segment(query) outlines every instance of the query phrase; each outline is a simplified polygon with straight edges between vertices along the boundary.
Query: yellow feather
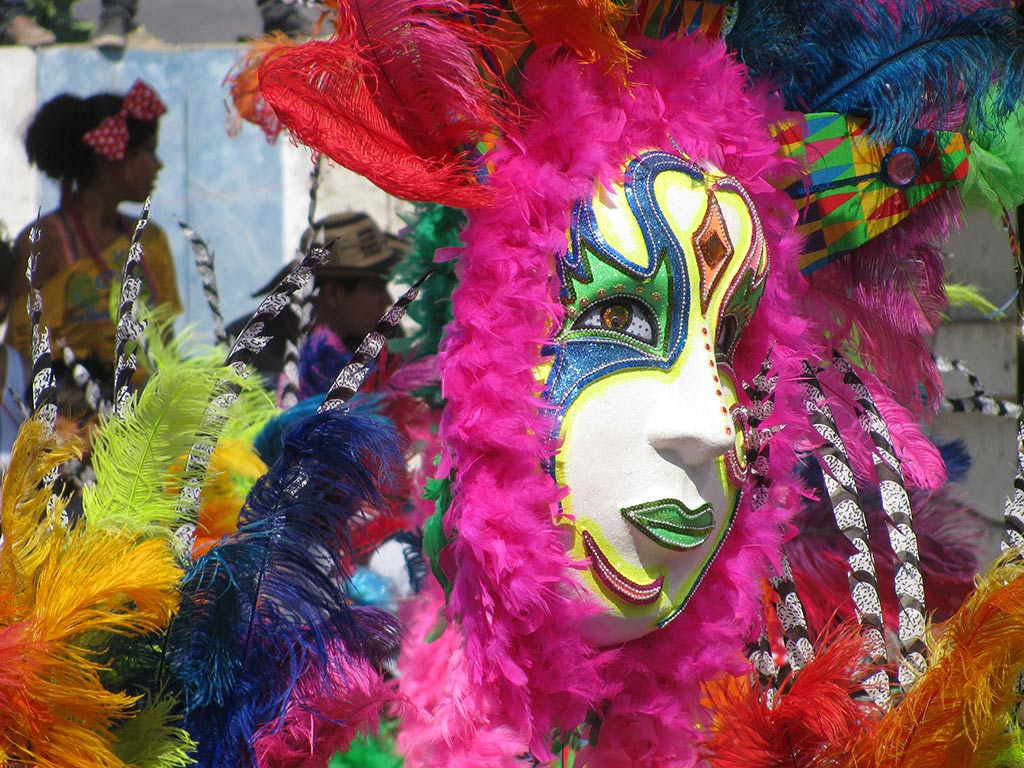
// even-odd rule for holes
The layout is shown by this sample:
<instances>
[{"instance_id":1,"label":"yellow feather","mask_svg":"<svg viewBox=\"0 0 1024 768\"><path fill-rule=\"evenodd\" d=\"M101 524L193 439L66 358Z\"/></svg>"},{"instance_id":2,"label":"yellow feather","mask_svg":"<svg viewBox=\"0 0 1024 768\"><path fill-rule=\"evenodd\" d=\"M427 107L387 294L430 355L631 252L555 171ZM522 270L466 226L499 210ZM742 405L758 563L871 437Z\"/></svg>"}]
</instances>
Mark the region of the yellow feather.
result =
<instances>
[{"instance_id":1,"label":"yellow feather","mask_svg":"<svg viewBox=\"0 0 1024 768\"><path fill-rule=\"evenodd\" d=\"M197 521L196 536L192 553L193 557L203 554L218 540L237 528L238 515L249 491L258 479L268 471L266 465L255 452L250 442L229 438L220 441L211 456L210 467L202 497L202 504Z\"/></svg>"},{"instance_id":2,"label":"yellow feather","mask_svg":"<svg viewBox=\"0 0 1024 768\"><path fill-rule=\"evenodd\" d=\"M136 699L124 692L104 689L100 655L110 634L145 634L165 627L177 605L176 586L181 573L166 543L127 530L92 528L84 521L70 529L60 521L63 503L49 504L50 491L41 484L48 470L76 453L74 445L65 444L43 426L31 421L23 426L12 452L12 469L2 483L3 537L0 541L0 702L0 765L59 766L63 768L119 768L123 763L113 754L112 726L132 715Z\"/></svg>"},{"instance_id":3,"label":"yellow feather","mask_svg":"<svg viewBox=\"0 0 1024 768\"><path fill-rule=\"evenodd\" d=\"M46 426L35 420L28 420L22 424L12 448L11 461L0 491L0 527L5 545L0 548L0 583L5 579L12 580L6 586L13 589L25 579L24 574L34 571L39 565L44 554L42 544L50 527L59 523L59 517L65 506L64 500L56 499L56 504L49 504L53 495L50 487L44 483L45 477L52 469L69 460L81 456L77 442L62 441Z\"/></svg>"},{"instance_id":4,"label":"yellow feather","mask_svg":"<svg viewBox=\"0 0 1024 768\"><path fill-rule=\"evenodd\" d=\"M36 614L45 625L53 631L52 640L71 640L81 633L101 630L122 633L145 633L166 625L176 605L176 585L181 572L165 542L121 531L101 530L93 533L87 527L66 534L67 545L40 569L35 597Z\"/></svg>"}]
</instances>

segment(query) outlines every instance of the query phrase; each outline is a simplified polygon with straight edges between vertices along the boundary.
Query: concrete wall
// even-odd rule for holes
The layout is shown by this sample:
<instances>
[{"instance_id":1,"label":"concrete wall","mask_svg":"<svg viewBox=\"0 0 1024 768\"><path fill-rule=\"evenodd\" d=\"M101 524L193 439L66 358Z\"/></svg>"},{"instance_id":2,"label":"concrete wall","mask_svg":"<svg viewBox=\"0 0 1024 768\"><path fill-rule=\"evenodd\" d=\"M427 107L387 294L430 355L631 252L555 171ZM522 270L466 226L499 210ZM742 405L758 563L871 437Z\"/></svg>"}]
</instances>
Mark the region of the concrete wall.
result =
<instances>
[{"instance_id":1,"label":"concrete wall","mask_svg":"<svg viewBox=\"0 0 1024 768\"><path fill-rule=\"evenodd\" d=\"M1015 320L1015 278L1007 234L983 211L968 216L965 229L953 237L948 245L947 269L950 281L974 284L997 306L1009 302L1008 319L986 320L973 308L954 311L950 322L941 328L935 339L934 351L942 356L961 358L971 366L991 395L1017 401L1017 326ZM965 487L970 499L992 524L985 548L991 556L998 552L1003 506L1006 496L1012 492L1017 459L1016 422L1012 419L974 414L943 414L936 419L931 429L939 435L959 437L965 441L972 457L972 468ZM970 388L959 373L945 376L948 395L970 395Z\"/></svg>"}]
</instances>

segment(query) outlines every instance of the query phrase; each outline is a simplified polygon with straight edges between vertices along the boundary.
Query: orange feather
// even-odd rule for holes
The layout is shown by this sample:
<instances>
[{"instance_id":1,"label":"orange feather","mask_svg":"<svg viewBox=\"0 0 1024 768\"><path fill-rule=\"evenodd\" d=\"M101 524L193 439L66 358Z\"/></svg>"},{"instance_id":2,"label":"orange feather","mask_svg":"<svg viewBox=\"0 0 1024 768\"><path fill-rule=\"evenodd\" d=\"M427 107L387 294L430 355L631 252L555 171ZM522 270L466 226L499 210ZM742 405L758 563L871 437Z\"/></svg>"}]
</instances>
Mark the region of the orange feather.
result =
<instances>
[{"instance_id":1,"label":"orange feather","mask_svg":"<svg viewBox=\"0 0 1024 768\"><path fill-rule=\"evenodd\" d=\"M627 13L622 3L609 0L512 0L513 8L532 38L537 47L555 43L564 45L573 51L582 62L589 63L604 61L610 70L617 67L626 68L629 58L636 53L621 39L614 26L626 18Z\"/></svg>"},{"instance_id":2,"label":"orange feather","mask_svg":"<svg viewBox=\"0 0 1024 768\"><path fill-rule=\"evenodd\" d=\"M225 81L229 86L229 92L234 111L228 132L236 136L241 130L242 120L255 124L262 129L268 141L274 142L284 127L274 111L265 101L260 90L259 67L265 61L271 61L301 43L282 32L266 35L250 43L249 48L228 74Z\"/></svg>"},{"instance_id":3,"label":"orange feather","mask_svg":"<svg viewBox=\"0 0 1024 768\"><path fill-rule=\"evenodd\" d=\"M267 472L266 464L257 456L251 444L235 439L226 438L221 440L211 456L208 479L202 493L202 506L199 512L192 554L193 559L205 553L220 538L237 529L238 516L248 492L259 477Z\"/></svg>"},{"instance_id":4,"label":"orange feather","mask_svg":"<svg viewBox=\"0 0 1024 768\"><path fill-rule=\"evenodd\" d=\"M969 766L983 762L983 755L1006 745L1008 716L1011 708L1022 700L1016 684L1024 662L1024 567L1015 551L995 563L960 610L951 619L935 628L931 666L900 704L860 737L843 763L852 768L892 768L902 766L918 768Z\"/></svg>"},{"instance_id":5,"label":"orange feather","mask_svg":"<svg viewBox=\"0 0 1024 768\"><path fill-rule=\"evenodd\" d=\"M117 768L124 764L114 755L112 727L132 714L135 697L103 687L100 653L109 634L144 634L164 628L176 607L179 570L165 541L143 539L128 530L93 528L83 521L71 529L61 522L64 501L51 502L51 491L41 482L47 471L75 453L76 448L62 443L48 428L32 420L23 425L12 451L11 467L2 484L3 536L0 540L0 702L0 765L27 765L69 768Z\"/></svg>"},{"instance_id":6,"label":"orange feather","mask_svg":"<svg viewBox=\"0 0 1024 768\"><path fill-rule=\"evenodd\" d=\"M831 768L834 764L833 750L841 750L858 736L865 722L876 716L876 710L870 703L856 698L865 669L862 637L856 625L845 624L822 641L817 656L801 670L783 681L773 701L751 676L718 680L705 686L705 703L712 715L710 735L704 749L713 768Z\"/></svg>"}]
</instances>

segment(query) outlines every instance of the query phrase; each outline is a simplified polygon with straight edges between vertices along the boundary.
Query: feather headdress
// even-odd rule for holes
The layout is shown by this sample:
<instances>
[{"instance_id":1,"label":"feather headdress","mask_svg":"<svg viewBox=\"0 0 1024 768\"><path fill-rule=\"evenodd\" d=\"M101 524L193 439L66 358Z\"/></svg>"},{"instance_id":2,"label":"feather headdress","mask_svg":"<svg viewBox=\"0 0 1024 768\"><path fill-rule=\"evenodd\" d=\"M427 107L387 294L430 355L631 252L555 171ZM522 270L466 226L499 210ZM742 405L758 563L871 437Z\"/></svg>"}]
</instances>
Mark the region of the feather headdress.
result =
<instances>
[{"instance_id":1,"label":"feather headdress","mask_svg":"<svg viewBox=\"0 0 1024 768\"><path fill-rule=\"evenodd\" d=\"M280 459L252 488L239 515L238 528L216 542L190 565L182 582L181 611L170 632L167 654L172 676L183 693L186 726L198 742L197 759L205 767L298 764L312 752L326 757L374 720L386 688L379 678L379 666L397 645L398 627L389 614L375 608L351 605L345 591L353 566L353 532L359 521L386 510L385 499L401 474L402 451L393 425L368 409L357 413L345 405L364 378L373 359L415 295L417 284L396 304L354 354L317 411L288 432Z\"/></svg>"},{"instance_id":2,"label":"feather headdress","mask_svg":"<svg viewBox=\"0 0 1024 768\"><path fill-rule=\"evenodd\" d=\"M714 713L709 737L703 748L711 765L717 768L821 768L833 765L834 755L850 745L863 731L865 725L881 714L871 703L861 700L863 678L867 672L864 665L862 640L855 626L848 624L832 631L818 643L819 653L807 666L784 681L782 689L771 699L750 674L709 681L706 686L706 706Z\"/></svg>"},{"instance_id":3,"label":"feather headdress","mask_svg":"<svg viewBox=\"0 0 1024 768\"><path fill-rule=\"evenodd\" d=\"M550 55L536 54L526 72L524 91L537 113L534 123L493 154L494 169L487 182L504 192L530 178L532 191L509 197L516 202L472 214L463 235L460 283L453 296L454 316L442 359L442 383L448 399L441 427L447 451L442 473L454 464L453 502L444 518L455 579L448 614L455 622L448 632L462 634L463 654L449 670L449 702L440 703L431 729L410 724L405 748L427 766L458 758L469 765L478 750L505 744L512 755L526 745L539 760L548 753L547 737L554 726L571 732L602 699L609 753L619 749L657 766L691 758L695 735L689 706L700 674L732 657L741 666L740 640L730 649L725 617L699 599L664 631L612 654L601 654L572 631L589 606L545 585L561 582L570 566L552 519L561 492L542 468L551 452L549 414L535 397L534 369L541 364L540 349L561 309L542 275L551 273L553 256L563 244L573 200L590 193L595 178L606 183L614 177L623 153L646 146L676 145L694 157L709 153L780 217L767 222L775 255L782 262L794 256L784 198L755 175L786 172L787 163L779 158L763 117L773 109L763 94L746 92L742 69L730 69L722 48L695 39L684 45L644 43L644 57L633 64L631 88L616 89L615 78ZM728 590L733 608L757 597L740 570L766 566L780 530L766 521L786 513L771 505L757 528L744 528L745 548L726 545L708 578L708 595ZM714 119L739 102L750 106L743 155L721 146L722 131L735 136L733 123ZM703 650L679 655L680 639L700 625L709 641ZM657 720L667 724L656 745L637 753L644 729ZM482 343L477 334L515 316L501 336ZM768 289L779 302L792 288L782 279ZM461 734L451 751L444 747L444 732ZM686 128L700 114L700 132ZM537 622L540 616L564 617L558 622ZM580 130L591 138L586 144L575 140ZM523 222L512 232L502 222ZM561 119L567 106L575 121ZM472 690L473 709L463 702ZM687 77L669 78L670 70Z\"/></svg>"},{"instance_id":4,"label":"feather headdress","mask_svg":"<svg viewBox=\"0 0 1024 768\"><path fill-rule=\"evenodd\" d=\"M744 670L743 646L759 625L760 576L784 572L779 549L798 497L809 491L798 471L798 456L815 452L827 467L834 513L858 549L852 586L862 627L872 626L874 663L885 664L884 634L866 525L848 515L864 482L893 490L884 508L898 534L901 616L923 615L906 487L935 487L945 478L941 459L916 426L922 381L930 404L938 381L925 345L942 309L942 275L936 245L957 217L947 194L966 174L967 144L989 85L997 80L1000 105L1020 98L1021 77L1004 69L1021 54L1016 12L1005 2L841 2L823 9L802 0L744 3L727 40L740 62L707 29L721 29L726 3L639 2L618 21L596 7L590 27L570 24L589 3L443 3L341 3L339 36L273 55L260 70L261 92L294 136L399 196L467 207L451 322L441 355L444 450L437 475L450 485L450 503L428 534L450 596L433 633L444 657L419 669L446 677L443 692L408 668L401 683L425 712L409 719L398 742L419 765L512 765L519 756L551 760L553 741L583 741L582 764L693 765L707 713L700 708L700 681ZM576 628L596 609L576 593L572 562L556 523L563 495L546 468L554 452L553 415L537 381L553 333L565 320L554 286L573 206L621 180L623 159L650 148L684 156L733 176L749 191L763 226L772 264L761 303L737 347L732 366L739 381L753 381L768 356L774 381L774 410L762 420L772 446L758 477L748 475L734 526L685 611L661 631L608 650L586 641ZM903 618L898 631L908 658L920 657L917 623ZM881 706L889 682L872 667ZM424 659L429 651L409 647L408 658ZM581 44L595 29L608 39ZM804 245L795 229L813 224Z\"/></svg>"},{"instance_id":5,"label":"feather headdress","mask_svg":"<svg viewBox=\"0 0 1024 768\"><path fill-rule=\"evenodd\" d=\"M1016 729L1014 712L1020 704L1019 674L1024 653L1020 640L1022 616L1019 599L1024 583L1018 552L1011 552L980 579L976 590L953 617L935 629L931 668L899 705L859 738L846 755L843 764L858 767L904 765L978 765L1011 744Z\"/></svg>"},{"instance_id":6,"label":"feather headdress","mask_svg":"<svg viewBox=\"0 0 1024 768\"><path fill-rule=\"evenodd\" d=\"M200 764L212 766L236 765L253 759L250 741L261 728L274 732L296 685L317 686L316 677L303 684L298 681L332 665L331 642L341 642L354 656L373 659L381 651L365 644L371 635L387 649L396 630L371 610L361 611L349 606L344 593L349 519L359 518L365 506L379 504L380 486L395 469L400 452L383 453L390 443L384 422L337 411L309 419L288 437L285 455L273 471L257 482L243 508L238 531L230 534L195 561L184 578L181 615L174 625L168 654L172 670L185 692L186 724L198 741ZM268 679L269 669L279 671Z\"/></svg>"}]
</instances>

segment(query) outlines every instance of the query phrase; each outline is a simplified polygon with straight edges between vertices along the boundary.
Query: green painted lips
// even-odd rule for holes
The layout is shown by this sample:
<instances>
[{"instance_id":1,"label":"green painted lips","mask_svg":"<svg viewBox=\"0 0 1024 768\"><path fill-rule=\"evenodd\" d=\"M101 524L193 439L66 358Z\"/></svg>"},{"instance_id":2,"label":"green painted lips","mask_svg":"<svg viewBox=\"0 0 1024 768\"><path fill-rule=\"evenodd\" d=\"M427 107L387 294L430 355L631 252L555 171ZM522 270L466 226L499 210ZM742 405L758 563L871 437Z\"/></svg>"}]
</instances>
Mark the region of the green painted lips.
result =
<instances>
[{"instance_id":1,"label":"green painted lips","mask_svg":"<svg viewBox=\"0 0 1024 768\"><path fill-rule=\"evenodd\" d=\"M664 499L621 509L621 513L628 522L660 546L677 551L686 551L699 546L708 538L714 527L714 517L711 505L706 503L695 510L688 509L682 502L672 499Z\"/></svg>"}]
</instances>

